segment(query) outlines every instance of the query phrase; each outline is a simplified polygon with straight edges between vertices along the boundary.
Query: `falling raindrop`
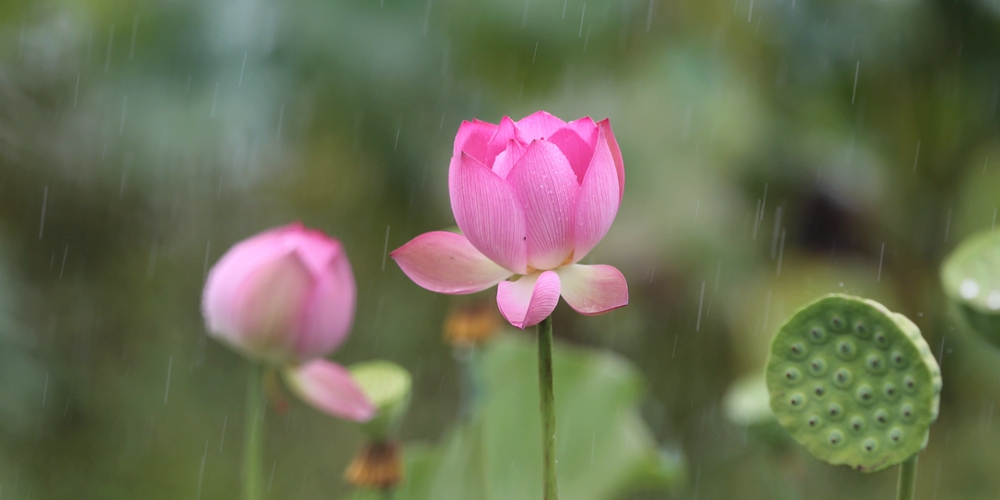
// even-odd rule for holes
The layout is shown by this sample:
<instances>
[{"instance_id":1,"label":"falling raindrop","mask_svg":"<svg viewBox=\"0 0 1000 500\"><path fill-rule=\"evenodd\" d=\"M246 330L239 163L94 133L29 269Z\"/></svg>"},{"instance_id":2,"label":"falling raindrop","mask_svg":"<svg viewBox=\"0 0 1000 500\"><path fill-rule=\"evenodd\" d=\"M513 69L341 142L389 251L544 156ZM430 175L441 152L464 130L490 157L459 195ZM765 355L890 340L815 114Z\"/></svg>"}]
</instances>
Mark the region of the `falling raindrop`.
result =
<instances>
[{"instance_id":1,"label":"falling raindrop","mask_svg":"<svg viewBox=\"0 0 1000 500\"><path fill-rule=\"evenodd\" d=\"M882 243L881 246L879 262L877 278L877 282L880 282L881 278L883 262L885 246L885 243Z\"/></svg>"},{"instance_id":2,"label":"falling raindrop","mask_svg":"<svg viewBox=\"0 0 1000 500\"><path fill-rule=\"evenodd\" d=\"M39 241L43 238L46 210L48 194L48 186L46 185L43 189L43 198L42 203L40 223L38 237Z\"/></svg>"},{"instance_id":3,"label":"falling raindrop","mask_svg":"<svg viewBox=\"0 0 1000 500\"><path fill-rule=\"evenodd\" d=\"M858 78L860 69L860 59L858 59L856 63L856 67L852 92L852 97L851 102L852 106L855 102ZM919 150L919 143L918 145L918 152Z\"/></svg>"},{"instance_id":4,"label":"falling raindrop","mask_svg":"<svg viewBox=\"0 0 1000 500\"><path fill-rule=\"evenodd\" d=\"M222 429L221 433L220 442L219 452L221 453L223 451L226 429L228 421L228 415L226 415L225 417L224 415L224 420Z\"/></svg>"},{"instance_id":5,"label":"falling raindrop","mask_svg":"<svg viewBox=\"0 0 1000 500\"><path fill-rule=\"evenodd\" d=\"M705 283L703 280L701 287L700 297L699 301L698 314L696 325L696 332L700 331L700 328L702 316L702 309L704 301L705 289Z\"/></svg>"},{"instance_id":6,"label":"falling raindrop","mask_svg":"<svg viewBox=\"0 0 1000 500\"><path fill-rule=\"evenodd\" d=\"M949 241L950 229L952 214L952 210L950 207L947 212L946 223L944 234L944 242L946 243Z\"/></svg>"},{"instance_id":7,"label":"falling raindrop","mask_svg":"<svg viewBox=\"0 0 1000 500\"><path fill-rule=\"evenodd\" d=\"M782 229L781 232L780 243L777 261L777 266L776 275L780 277L782 267L783 251L785 244L786 229Z\"/></svg>"},{"instance_id":8,"label":"falling raindrop","mask_svg":"<svg viewBox=\"0 0 1000 500\"><path fill-rule=\"evenodd\" d=\"M390 232L390 227L391 226L387 225L384 243L382 260L381 271L385 271L386 258L388 253L387 249L388 249L389 236Z\"/></svg>"},{"instance_id":9,"label":"falling raindrop","mask_svg":"<svg viewBox=\"0 0 1000 500\"><path fill-rule=\"evenodd\" d=\"M115 25L111 23L109 30L104 68L104 73L108 73L110 68L112 50L114 39Z\"/></svg>"},{"instance_id":10,"label":"falling raindrop","mask_svg":"<svg viewBox=\"0 0 1000 500\"><path fill-rule=\"evenodd\" d=\"M166 380L166 384L164 398L164 405L166 405L168 401L170 386L171 375L172 367L172 357L170 357L168 361L168 366Z\"/></svg>"},{"instance_id":11,"label":"falling raindrop","mask_svg":"<svg viewBox=\"0 0 1000 500\"><path fill-rule=\"evenodd\" d=\"M128 59L129 61L133 60L134 55L135 51L136 39L139 17L138 19L138 14L135 14L133 18L133 24L132 29L130 46Z\"/></svg>"},{"instance_id":12,"label":"falling raindrop","mask_svg":"<svg viewBox=\"0 0 1000 500\"><path fill-rule=\"evenodd\" d=\"M199 472L197 484L196 496L196 500L200 500L201 496L204 475L205 465L207 457L207 451L209 442L207 439L204 448L203 454L200 461Z\"/></svg>"},{"instance_id":13,"label":"falling raindrop","mask_svg":"<svg viewBox=\"0 0 1000 500\"><path fill-rule=\"evenodd\" d=\"M244 52L243 60L240 72L238 83L238 87L242 87L243 79L247 61L248 51Z\"/></svg>"}]
</instances>

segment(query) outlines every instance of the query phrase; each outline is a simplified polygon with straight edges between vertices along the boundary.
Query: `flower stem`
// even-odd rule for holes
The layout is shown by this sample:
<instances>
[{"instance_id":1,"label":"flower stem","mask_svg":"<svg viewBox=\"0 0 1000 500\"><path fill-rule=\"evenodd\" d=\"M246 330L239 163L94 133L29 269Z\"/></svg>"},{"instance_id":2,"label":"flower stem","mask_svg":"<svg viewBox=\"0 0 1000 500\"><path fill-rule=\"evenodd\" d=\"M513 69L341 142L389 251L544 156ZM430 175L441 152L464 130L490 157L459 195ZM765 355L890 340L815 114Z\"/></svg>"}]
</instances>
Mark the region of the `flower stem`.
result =
<instances>
[{"instance_id":1,"label":"flower stem","mask_svg":"<svg viewBox=\"0 0 1000 500\"><path fill-rule=\"evenodd\" d=\"M263 375L264 377L263 366L253 362L249 375L247 387L243 460L243 481L242 500L261 500L261 483L263 426L259 419L264 410Z\"/></svg>"},{"instance_id":2,"label":"flower stem","mask_svg":"<svg viewBox=\"0 0 1000 500\"><path fill-rule=\"evenodd\" d=\"M479 390L473 365L476 354L475 350L476 348L475 344L454 346L452 351L453 357L459 366L460 372L460 398L458 415L459 419L466 420L470 418L475 409L478 396Z\"/></svg>"},{"instance_id":3,"label":"flower stem","mask_svg":"<svg viewBox=\"0 0 1000 500\"><path fill-rule=\"evenodd\" d=\"M915 453L912 457L903 462L900 467L898 486L897 500L913 500L915 493L918 457Z\"/></svg>"},{"instance_id":4,"label":"flower stem","mask_svg":"<svg viewBox=\"0 0 1000 500\"><path fill-rule=\"evenodd\" d=\"M537 325L540 405L542 419L543 449L543 466L544 500L558 500L555 452L555 422L552 356L553 337L551 316L547 318Z\"/></svg>"}]
</instances>

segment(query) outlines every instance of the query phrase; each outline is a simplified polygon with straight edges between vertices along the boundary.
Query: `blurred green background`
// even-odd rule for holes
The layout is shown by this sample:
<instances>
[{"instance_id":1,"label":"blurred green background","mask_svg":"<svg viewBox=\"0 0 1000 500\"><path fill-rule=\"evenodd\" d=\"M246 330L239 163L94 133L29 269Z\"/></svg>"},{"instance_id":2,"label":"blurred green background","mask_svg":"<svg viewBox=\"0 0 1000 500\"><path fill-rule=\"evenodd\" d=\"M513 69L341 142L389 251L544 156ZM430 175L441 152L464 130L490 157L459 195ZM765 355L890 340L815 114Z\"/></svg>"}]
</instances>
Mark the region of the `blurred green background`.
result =
<instances>
[{"instance_id":1,"label":"blurred green background","mask_svg":"<svg viewBox=\"0 0 1000 500\"><path fill-rule=\"evenodd\" d=\"M409 443L442 441L459 411L460 369L440 334L446 311L467 299L432 294L411 283L384 254L420 233L453 225L445 180L454 132L462 119L519 118L541 108L565 119L610 117L626 162L626 193L614 227L587 260L617 266L629 280L631 305L601 317L581 317L561 304L555 314L556 336L566 342L615 351L634 364L646 383L641 413L658 442L686 456L686 480L679 490L640 498L771 499L892 498L895 469L869 476L821 464L777 432L759 432L726 415L723 396L735 379L761 371L769 336L794 309L825 292L863 293L910 317L921 328L944 369L941 415L921 460L918 499L987 499L1000 492L1000 425L991 426L1000 394L1000 352L965 333L949 318L938 279L939 262L963 237L995 226L1000 198L1000 5L991 0L191 0L5 0L0 3L0 489L3 498L235 498L238 490L246 362L205 335L198 302L206 270L234 241L296 219L343 239L358 279L359 307L352 337L332 358L342 363L385 357L415 374L414 402L401 434ZM339 498L350 490L340 476L362 439L357 429L295 402L286 414L270 414L266 454L268 498Z\"/></svg>"}]
</instances>

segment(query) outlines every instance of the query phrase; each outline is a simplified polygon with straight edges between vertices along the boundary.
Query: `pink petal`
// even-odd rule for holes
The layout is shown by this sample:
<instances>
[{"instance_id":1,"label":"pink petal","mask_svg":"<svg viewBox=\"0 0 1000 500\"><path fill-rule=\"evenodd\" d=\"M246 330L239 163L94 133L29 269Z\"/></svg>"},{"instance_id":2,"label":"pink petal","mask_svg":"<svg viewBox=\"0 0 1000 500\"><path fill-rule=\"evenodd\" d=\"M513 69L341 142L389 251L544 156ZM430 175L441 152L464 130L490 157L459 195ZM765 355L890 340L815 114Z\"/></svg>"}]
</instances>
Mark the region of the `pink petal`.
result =
<instances>
[{"instance_id":1,"label":"pink petal","mask_svg":"<svg viewBox=\"0 0 1000 500\"><path fill-rule=\"evenodd\" d=\"M594 122L592 118L588 117L584 117L567 123L565 128L572 130L578 134L588 145L590 148L594 148L596 145L598 137L598 132L600 128L598 124Z\"/></svg>"},{"instance_id":2,"label":"pink petal","mask_svg":"<svg viewBox=\"0 0 1000 500\"><path fill-rule=\"evenodd\" d=\"M316 282L309 297L305 302L301 319L299 336L296 342L297 361L301 362L326 355L340 345L348 335L354 318L356 299L356 284L350 264L341 247L340 252L330 257L324 268L314 274Z\"/></svg>"},{"instance_id":3,"label":"pink petal","mask_svg":"<svg viewBox=\"0 0 1000 500\"><path fill-rule=\"evenodd\" d=\"M506 116L504 116L489 143L487 147L486 158L481 162L488 167L492 167L496 156L507 148L509 141L513 140L517 140L517 132L513 120Z\"/></svg>"},{"instance_id":4,"label":"pink petal","mask_svg":"<svg viewBox=\"0 0 1000 500\"><path fill-rule=\"evenodd\" d=\"M500 312L513 326L523 329L537 324L550 315L558 303L560 291L560 279L558 274L552 270L523 276L517 281L503 281L498 285L497 301Z\"/></svg>"},{"instance_id":5,"label":"pink petal","mask_svg":"<svg viewBox=\"0 0 1000 500\"><path fill-rule=\"evenodd\" d=\"M438 293L455 294L465 294L477 292L491 287L510 276L512 272L496 264L476 249L464 235L442 231L436 231L420 235L390 254L406 275L421 287Z\"/></svg>"},{"instance_id":6,"label":"pink petal","mask_svg":"<svg viewBox=\"0 0 1000 500\"><path fill-rule=\"evenodd\" d=\"M203 293L202 309L212 331L229 330L234 327L232 316L234 299L238 290L243 287L246 279L263 265L288 254L293 251L298 251L300 256L311 270L321 267L336 254L343 251L339 242L318 231L305 228L298 222L260 233L236 244L213 266L208 276Z\"/></svg>"},{"instance_id":7,"label":"pink petal","mask_svg":"<svg viewBox=\"0 0 1000 500\"><path fill-rule=\"evenodd\" d=\"M534 140L548 138L559 129L567 125L564 121L544 111L538 111L520 120L516 124L518 130L518 134L522 142L529 143Z\"/></svg>"},{"instance_id":8,"label":"pink petal","mask_svg":"<svg viewBox=\"0 0 1000 500\"><path fill-rule=\"evenodd\" d=\"M318 231L306 229L297 223L261 233L233 246L212 269L206 282L202 307L210 333L253 359L277 363L297 362L323 355L340 343L347 334L354 312L354 284L349 264L340 242Z\"/></svg>"},{"instance_id":9,"label":"pink petal","mask_svg":"<svg viewBox=\"0 0 1000 500\"><path fill-rule=\"evenodd\" d=\"M321 231L309 229L297 224L284 227L280 236L281 240L280 244L285 247L296 251L313 274L325 273L330 263L336 259L345 258L343 246L339 241L331 238Z\"/></svg>"},{"instance_id":10,"label":"pink petal","mask_svg":"<svg viewBox=\"0 0 1000 500\"><path fill-rule=\"evenodd\" d=\"M578 180L581 184L597 143L599 134L600 128L590 117L584 117L566 124L566 127L555 133L550 141L556 143L567 156L577 175ZM573 132L582 140L584 144L576 143L571 145L564 142L562 136L567 130ZM578 155L575 159L573 155ZM566 136L571 138L574 136Z\"/></svg>"},{"instance_id":11,"label":"pink petal","mask_svg":"<svg viewBox=\"0 0 1000 500\"><path fill-rule=\"evenodd\" d=\"M287 384L292 391L303 400L319 410L334 416L359 422L365 422L374 417L376 410L352 377L349 371L339 365L323 359L317 359L299 367L286 369L283 374Z\"/></svg>"},{"instance_id":12,"label":"pink petal","mask_svg":"<svg viewBox=\"0 0 1000 500\"><path fill-rule=\"evenodd\" d=\"M576 206L574 235L575 241L574 263L579 261L597 245L611 227L620 204L621 191L619 185L619 178L614 157L614 152L610 145L604 128L602 127L594 154L580 188L579 200Z\"/></svg>"},{"instance_id":13,"label":"pink petal","mask_svg":"<svg viewBox=\"0 0 1000 500\"><path fill-rule=\"evenodd\" d=\"M562 264L570 255L573 249L573 223L579 188L575 175L566 158L555 145L538 139L530 145L509 174L507 180L517 192L523 205L527 223L527 260L530 266L536 269L552 269Z\"/></svg>"},{"instance_id":14,"label":"pink petal","mask_svg":"<svg viewBox=\"0 0 1000 500\"><path fill-rule=\"evenodd\" d=\"M456 135L453 151L453 155L463 151L482 162L486 162L487 151L487 147L491 139L496 133L498 126L493 124L477 120L471 122L463 121Z\"/></svg>"},{"instance_id":15,"label":"pink petal","mask_svg":"<svg viewBox=\"0 0 1000 500\"><path fill-rule=\"evenodd\" d=\"M211 268L202 294L202 310L209 331L224 335L229 335L236 331L235 300L237 293L260 266L289 253L288 249L273 244L275 237L283 232L284 227L259 234L236 244Z\"/></svg>"},{"instance_id":16,"label":"pink petal","mask_svg":"<svg viewBox=\"0 0 1000 500\"><path fill-rule=\"evenodd\" d=\"M526 148L515 140L510 140L505 150L496 156L492 169L498 176L505 179L523 154Z\"/></svg>"},{"instance_id":17,"label":"pink petal","mask_svg":"<svg viewBox=\"0 0 1000 500\"><path fill-rule=\"evenodd\" d=\"M292 251L281 257L258 267L241 282L230 299L228 314L229 329L215 329L210 324L210 332L252 359L281 364L298 359L294 348L300 324L302 305L311 292L315 281L308 268L296 252Z\"/></svg>"},{"instance_id":18,"label":"pink petal","mask_svg":"<svg viewBox=\"0 0 1000 500\"><path fill-rule=\"evenodd\" d=\"M527 265L527 252L525 211L514 190L507 182L481 163L465 153L460 153L452 158L449 174L449 188L452 208L457 224L470 243L489 259L513 273L525 274Z\"/></svg>"},{"instance_id":19,"label":"pink petal","mask_svg":"<svg viewBox=\"0 0 1000 500\"><path fill-rule=\"evenodd\" d=\"M577 182L581 184L594 152L594 148L590 145L574 131L568 128L562 128L555 132L547 141L557 146L566 157L575 173Z\"/></svg>"},{"instance_id":20,"label":"pink petal","mask_svg":"<svg viewBox=\"0 0 1000 500\"><path fill-rule=\"evenodd\" d=\"M562 285L561 295L572 308L581 314L590 315L600 314L624 306L628 304L628 290L625 278L616 268L606 265L581 265L577 264L560 268L555 271L559 276Z\"/></svg>"},{"instance_id":21,"label":"pink petal","mask_svg":"<svg viewBox=\"0 0 1000 500\"><path fill-rule=\"evenodd\" d=\"M607 118L598 123L606 138L616 169L618 179L619 193L619 200L623 197L625 180L623 160L619 146L612 131L610 124L610 120Z\"/></svg>"}]
</instances>

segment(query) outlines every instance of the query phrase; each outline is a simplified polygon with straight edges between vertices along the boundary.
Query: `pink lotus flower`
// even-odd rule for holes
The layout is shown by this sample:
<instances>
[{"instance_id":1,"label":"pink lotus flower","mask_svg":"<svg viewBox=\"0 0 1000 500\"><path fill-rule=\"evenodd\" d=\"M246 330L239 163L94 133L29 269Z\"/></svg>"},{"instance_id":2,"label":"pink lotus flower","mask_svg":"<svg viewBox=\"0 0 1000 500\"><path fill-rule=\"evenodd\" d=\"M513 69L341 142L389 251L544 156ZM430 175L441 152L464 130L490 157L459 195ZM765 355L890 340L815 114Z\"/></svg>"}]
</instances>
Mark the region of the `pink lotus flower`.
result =
<instances>
[{"instance_id":1,"label":"pink lotus flower","mask_svg":"<svg viewBox=\"0 0 1000 500\"><path fill-rule=\"evenodd\" d=\"M340 242L318 231L308 230L298 223L260 233L235 245L211 269L203 292L202 309L210 335L230 346L252 360L283 366L286 382L304 399L323 411L345 418L363 421L372 418L374 409L345 369L321 358L337 348L345 339L353 321L356 298L356 287L350 264Z\"/></svg>"},{"instance_id":2,"label":"pink lotus flower","mask_svg":"<svg viewBox=\"0 0 1000 500\"><path fill-rule=\"evenodd\" d=\"M624 172L621 154L607 119L597 123L588 117L567 123L541 110L517 122L505 116L499 125L479 121L463 122L457 134L449 172L449 187L452 209L461 234L439 231L422 234L391 254L408 277L427 290L450 294L471 294L499 284L497 298L500 311L511 324L522 329L536 324L551 314L561 295L574 310L587 315L599 314L628 304L627 284L621 272L608 265L577 265L607 233L617 213L624 187Z\"/></svg>"}]
</instances>

